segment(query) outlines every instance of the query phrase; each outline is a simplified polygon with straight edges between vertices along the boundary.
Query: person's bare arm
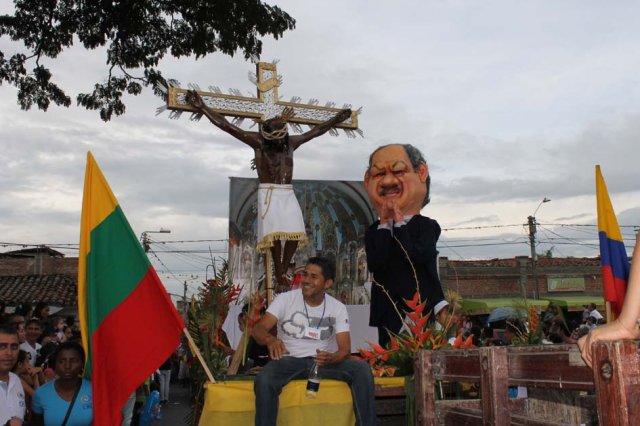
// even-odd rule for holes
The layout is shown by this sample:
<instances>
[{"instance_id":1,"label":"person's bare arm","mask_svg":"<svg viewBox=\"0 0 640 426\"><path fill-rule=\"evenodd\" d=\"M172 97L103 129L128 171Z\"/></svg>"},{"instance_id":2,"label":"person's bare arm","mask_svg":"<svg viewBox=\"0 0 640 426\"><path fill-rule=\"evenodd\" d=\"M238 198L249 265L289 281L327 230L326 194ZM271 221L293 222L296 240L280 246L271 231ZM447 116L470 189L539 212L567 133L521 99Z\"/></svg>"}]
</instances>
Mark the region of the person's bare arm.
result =
<instances>
[{"instance_id":1,"label":"person's bare arm","mask_svg":"<svg viewBox=\"0 0 640 426\"><path fill-rule=\"evenodd\" d=\"M317 125L308 131L300 135L296 135L290 136L290 141L291 145L294 150L303 144L317 137L322 135L338 124L347 119L351 116L352 112L350 109L343 109L332 118L322 123Z\"/></svg>"},{"instance_id":2,"label":"person's bare arm","mask_svg":"<svg viewBox=\"0 0 640 426\"><path fill-rule=\"evenodd\" d=\"M282 340L272 335L270 331L277 323L277 318L273 315L267 312L254 326L253 331L253 337L260 345L267 346L270 358L277 360L281 358L284 355L288 353L288 351Z\"/></svg>"},{"instance_id":3,"label":"person's bare arm","mask_svg":"<svg viewBox=\"0 0 640 426\"><path fill-rule=\"evenodd\" d=\"M338 351L334 352L319 351L317 354L316 359L318 366L323 366L331 364L336 364L341 362L345 360L350 354L351 347L350 338L350 334L348 331L336 334L336 339L338 346Z\"/></svg>"},{"instance_id":4,"label":"person's bare arm","mask_svg":"<svg viewBox=\"0 0 640 426\"><path fill-rule=\"evenodd\" d=\"M640 329L637 322L640 316L640 231L636 235L636 243L633 254L629 280L624 302L620 316L612 322L592 329L587 335L580 338L578 342L582 357L587 365L592 366L592 345L599 341L630 339L636 339L640 338Z\"/></svg>"},{"instance_id":5,"label":"person's bare arm","mask_svg":"<svg viewBox=\"0 0 640 426\"><path fill-rule=\"evenodd\" d=\"M35 392L35 389L28 383L23 379L21 377L21 383L23 387L24 392L31 397L32 397Z\"/></svg>"},{"instance_id":6,"label":"person's bare arm","mask_svg":"<svg viewBox=\"0 0 640 426\"><path fill-rule=\"evenodd\" d=\"M209 120L212 124L255 149L259 149L261 147L261 143L258 134L254 132L248 132L230 123L223 115L218 113L206 105L200 95L195 91L191 90L187 92L185 100L193 107L201 111Z\"/></svg>"}]
</instances>

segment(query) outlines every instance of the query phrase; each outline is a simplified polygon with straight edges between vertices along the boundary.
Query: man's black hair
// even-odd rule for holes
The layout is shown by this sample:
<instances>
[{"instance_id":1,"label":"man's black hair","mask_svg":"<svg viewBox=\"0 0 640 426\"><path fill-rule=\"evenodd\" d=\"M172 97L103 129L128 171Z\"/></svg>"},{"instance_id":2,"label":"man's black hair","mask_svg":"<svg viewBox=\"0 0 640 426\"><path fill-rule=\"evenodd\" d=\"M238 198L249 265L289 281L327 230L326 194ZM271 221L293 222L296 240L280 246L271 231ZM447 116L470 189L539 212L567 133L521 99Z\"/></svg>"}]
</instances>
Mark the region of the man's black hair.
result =
<instances>
[{"instance_id":1,"label":"man's black hair","mask_svg":"<svg viewBox=\"0 0 640 426\"><path fill-rule=\"evenodd\" d=\"M44 302L39 302L35 305L34 312L34 316L40 319L42 319L41 315L41 311L46 308L49 307L49 304Z\"/></svg>"},{"instance_id":2,"label":"man's black hair","mask_svg":"<svg viewBox=\"0 0 640 426\"><path fill-rule=\"evenodd\" d=\"M0 324L0 334L10 335L14 335L18 336L18 333L16 327L10 324Z\"/></svg>"},{"instance_id":3,"label":"man's black hair","mask_svg":"<svg viewBox=\"0 0 640 426\"><path fill-rule=\"evenodd\" d=\"M32 318L27 321L26 322L25 326L27 327L32 324L37 324L41 329L42 327L41 321L37 318Z\"/></svg>"},{"instance_id":4,"label":"man's black hair","mask_svg":"<svg viewBox=\"0 0 640 426\"><path fill-rule=\"evenodd\" d=\"M60 344L50 357L49 360L50 360L49 365L53 367L55 366L58 357L60 353L64 350L73 350L77 352L80 356L82 364L85 364L86 357L85 352L83 346L76 342L68 341Z\"/></svg>"},{"instance_id":5,"label":"man's black hair","mask_svg":"<svg viewBox=\"0 0 640 426\"><path fill-rule=\"evenodd\" d=\"M16 314L24 316L28 313L33 309L31 304L27 302L24 302L16 306L15 311Z\"/></svg>"},{"instance_id":6,"label":"man's black hair","mask_svg":"<svg viewBox=\"0 0 640 426\"><path fill-rule=\"evenodd\" d=\"M311 264L319 266L321 268L323 276L325 280L335 280L335 262L325 257L312 257L308 259L307 264Z\"/></svg>"},{"instance_id":7,"label":"man's black hair","mask_svg":"<svg viewBox=\"0 0 640 426\"><path fill-rule=\"evenodd\" d=\"M397 145L402 146L407 154L414 170L416 172L420 165L421 164L427 165L426 161L421 151L417 148L410 144L388 144L379 147L370 155L369 159L368 170L372 167L372 163L374 155L381 150L387 147ZM430 179L431 181L430 174L427 177L425 184L426 186L426 193L424 201L423 199L422 207L426 206L430 201Z\"/></svg>"}]
</instances>

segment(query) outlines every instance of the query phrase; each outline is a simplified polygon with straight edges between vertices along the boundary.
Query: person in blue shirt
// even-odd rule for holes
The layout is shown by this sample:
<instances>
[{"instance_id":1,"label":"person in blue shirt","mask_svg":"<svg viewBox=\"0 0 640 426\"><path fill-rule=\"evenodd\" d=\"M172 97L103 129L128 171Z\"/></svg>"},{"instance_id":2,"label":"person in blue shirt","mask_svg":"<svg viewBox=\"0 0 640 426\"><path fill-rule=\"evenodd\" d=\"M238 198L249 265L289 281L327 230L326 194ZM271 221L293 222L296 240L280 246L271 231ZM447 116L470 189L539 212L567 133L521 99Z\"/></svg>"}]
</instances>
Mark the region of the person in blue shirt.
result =
<instances>
[{"instance_id":1,"label":"person in blue shirt","mask_svg":"<svg viewBox=\"0 0 640 426\"><path fill-rule=\"evenodd\" d=\"M57 426L87 426L93 423L93 411L91 382L81 377L85 362L85 353L81 345L75 342L66 342L61 344L50 360L56 374L57 378L39 387L34 394L32 402L32 419L34 425ZM64 421L69 411L66 423Z\"/></svg>"}]
</instances>

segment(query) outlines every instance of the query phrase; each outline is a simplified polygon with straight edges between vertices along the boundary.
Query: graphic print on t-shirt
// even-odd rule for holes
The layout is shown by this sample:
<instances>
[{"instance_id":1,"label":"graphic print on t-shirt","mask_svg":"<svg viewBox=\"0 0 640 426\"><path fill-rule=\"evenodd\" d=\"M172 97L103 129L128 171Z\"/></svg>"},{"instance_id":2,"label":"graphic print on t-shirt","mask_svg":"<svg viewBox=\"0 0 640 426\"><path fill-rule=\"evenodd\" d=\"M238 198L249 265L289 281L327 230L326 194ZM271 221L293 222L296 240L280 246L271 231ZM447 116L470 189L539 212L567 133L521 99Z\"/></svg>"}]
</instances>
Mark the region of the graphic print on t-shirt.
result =
<instances>
[{"instance_id":1,"label":"graphic print on t-shirt","mask_svg":"<svg viewBox=\"0 0 640 426\"><path fill-rule=\"evenodd\" d=\"M282 332L289 336L298 339L311 339L305 336L304 334L306 327L317 328L320 330L320 340L326 340L334 333L335 317L324 317L320 324L321 317L311 316L307 319L305 312L297 311L292 314L290 318L282 322L281 327Z\"/></svg>"}]
</instances>

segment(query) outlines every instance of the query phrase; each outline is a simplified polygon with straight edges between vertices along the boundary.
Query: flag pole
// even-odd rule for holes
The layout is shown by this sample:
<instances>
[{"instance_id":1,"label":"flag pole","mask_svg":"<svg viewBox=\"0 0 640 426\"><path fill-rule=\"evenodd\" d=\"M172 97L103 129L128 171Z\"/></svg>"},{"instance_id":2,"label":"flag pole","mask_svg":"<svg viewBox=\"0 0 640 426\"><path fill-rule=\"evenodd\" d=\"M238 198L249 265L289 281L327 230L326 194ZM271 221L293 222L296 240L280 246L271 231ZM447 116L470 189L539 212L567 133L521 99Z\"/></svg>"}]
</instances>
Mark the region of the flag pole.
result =
<instances>
[{"instance_id":1,"label":"flag pole","mask_svg":"<svg viewBox=\"0 0 640 426\"><path fill-rule=\"evenodd\" d=\"M605 312L607 319L607 323L609 323L615 320L615 315L611 308L611 303L610 301L606 301L605 304Z\"/></svg>"},{"instance_id":2,"label":"flag pole","mask_svg":"<svg viewBox=\"0 0 640 426\"><path fill-rule=\"evenodd\" d=\"M193 340L191 336L186 327L182 329L185 336L186 336L192 351L195 354L199 361L208 378L211 383L217 383L204 360L197 346Z\"/></svg>"},{"instance_id":3,"label":"flag pole","mask_svg":"<svg viewBox=\"0 0 640 426\"><path fill-rule=\"evenodd\" d=\"M236 375L239 369L241 363L244 357L244 353L246 348L249 336L249 330L246 328L242 335L242 336L234 354L227 372L227 375Z\"/></svg>"}]
</instances>

